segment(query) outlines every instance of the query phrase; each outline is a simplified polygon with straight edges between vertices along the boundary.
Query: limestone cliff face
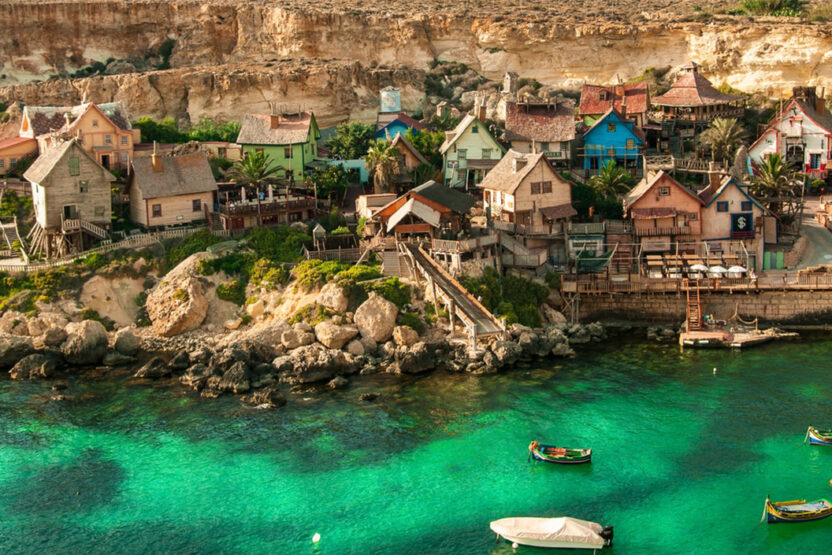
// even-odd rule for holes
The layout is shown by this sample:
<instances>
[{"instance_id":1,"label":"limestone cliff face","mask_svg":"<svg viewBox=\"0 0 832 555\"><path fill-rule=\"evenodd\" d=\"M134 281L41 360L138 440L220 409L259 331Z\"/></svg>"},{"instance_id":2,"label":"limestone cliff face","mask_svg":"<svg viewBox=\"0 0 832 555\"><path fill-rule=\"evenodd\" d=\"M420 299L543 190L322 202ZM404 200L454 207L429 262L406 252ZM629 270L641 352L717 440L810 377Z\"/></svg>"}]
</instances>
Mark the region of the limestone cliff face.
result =
<instances>
[{"instance_id":1,"label":"limestone cliff face","mask_svg":"<svg viewBox=\"0 0 832 555\"><path fill-rule=\"evenodd\" d=\"M396 84L404 76L411 103L417 102L418 75L432 59L463 61L487 77L498 78L507 70L552 86L575 87L584 81L607 82L618 76L627 80L649 67L677 66L696 59L716 84L726 83L749 92L781 93L800 83L832 86L832 26L721 16L708 23L680 22L684 19L661 11L629 14L630 23L599 12L590 19L566 2L551 6L506 9L505 4L492 0L440 9L436 3L420 1L354 10L345 5L267 0L256 2L196 1L36 0L9 0L0 37L0 85L14 85L76 70L94 61L129 60L139 67L167 41L174 41L169 63L175 71L109 77L0 90L0 98L34 99L37 91L57 102L71 102L86 91L91 99L123 98L135 115L237 116L244 110L265 108L267 100L301 102L334 118L374 109L378 84ZM316 64L286 72L285 66L314 58ZM375 70L370 67L395 64L416 70Z\"/></svg>"}]
</instances>

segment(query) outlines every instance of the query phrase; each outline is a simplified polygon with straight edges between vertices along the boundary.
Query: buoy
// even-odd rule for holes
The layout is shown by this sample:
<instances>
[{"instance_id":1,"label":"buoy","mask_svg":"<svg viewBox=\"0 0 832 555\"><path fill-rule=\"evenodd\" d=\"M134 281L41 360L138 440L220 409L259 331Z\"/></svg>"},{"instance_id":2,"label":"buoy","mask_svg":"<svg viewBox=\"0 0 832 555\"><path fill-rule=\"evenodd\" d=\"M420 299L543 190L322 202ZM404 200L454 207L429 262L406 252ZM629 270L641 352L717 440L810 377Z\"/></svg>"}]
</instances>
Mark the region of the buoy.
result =
<instances>
[{"instance_id":1,"label":"buoy","mask_svg":"<svg viewBox=\"0 0 832 555\"><path fill-rule=\"evenodd\" d=\"M312 538L312 542L316 544L320 541L321 537L321 535L320 534L316 532L313 536Z\"/></svg>"},{"instance_id":2,"label":"buoy","mask_svg":"<svg viewBox=\"0 0 832 555\"><path fill-rule=\"evenodd\" d=\"M832 486L832 480L831 478L829 482L830 486Z\"/></svg>"},{"instance_id":3,"label":"buoy","mask_svg":"<svg viewBox=\"0 0 832 555\"><path fill-rule=\"evenodd\" d=\"M520 545L516 542L512 543L512 549L517 549L519 546Z\"/></svg>"},{"instance_id":4,"label":"buoy","mask_svg":"<svg viewBox=\"0 0 832 555\"><path fill-rule=\"evenodd\" d=\"M713 374L717 374L717 369L715 366L713 369Z\"/></svg>"}]
</instances>

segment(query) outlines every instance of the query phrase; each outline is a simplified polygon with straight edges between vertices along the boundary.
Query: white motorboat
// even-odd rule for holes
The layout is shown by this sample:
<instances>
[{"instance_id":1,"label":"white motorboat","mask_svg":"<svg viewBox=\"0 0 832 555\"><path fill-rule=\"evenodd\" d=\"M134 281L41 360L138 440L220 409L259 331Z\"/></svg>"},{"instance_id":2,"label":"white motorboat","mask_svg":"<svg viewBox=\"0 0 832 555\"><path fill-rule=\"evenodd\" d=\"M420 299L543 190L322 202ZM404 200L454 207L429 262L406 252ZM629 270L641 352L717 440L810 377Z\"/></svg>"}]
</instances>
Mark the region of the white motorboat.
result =
<instances>
[{"instance_id":1,"label":"white motorboat","mask_svg":"<svg viewBox=\"0 0 832 555\"><path fill-rule=\"evenodd\" d=\"M612 545L613 531L613 526L603 527L596 523L568 517L547 518L525 517L511 517L490 522L490 528L499 536L522 545L552 548L598 549Z\"/></svg>"}]
</instances>

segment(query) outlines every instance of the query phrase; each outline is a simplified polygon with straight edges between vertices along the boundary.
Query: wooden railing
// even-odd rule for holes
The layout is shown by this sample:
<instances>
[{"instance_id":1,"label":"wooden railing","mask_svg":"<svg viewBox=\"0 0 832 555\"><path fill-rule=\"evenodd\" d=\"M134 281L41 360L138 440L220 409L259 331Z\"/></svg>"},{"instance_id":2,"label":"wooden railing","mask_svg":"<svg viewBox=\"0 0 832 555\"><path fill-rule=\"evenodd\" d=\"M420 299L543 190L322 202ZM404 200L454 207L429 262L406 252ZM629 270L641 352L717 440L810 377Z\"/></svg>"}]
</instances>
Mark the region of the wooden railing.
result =
<instances>
[{"instance_id":1,"label":"wooden railing","mask_svg":"<svg viewBox=\"0 0 832 555\"><path fill-rule=\"evenodd\" d=\"M107 238L108 234L107 230L86 220L78 219L66 219L62 221L62 229L65 231L74 231L82 229L101 239Z\"/></svg>"},{"instance_id":2,"label":"wooden railing","mask_svg":"<svg viewBox=\"0 0 832 555\"><path fill-rule=\"evenodd\" d=\"M431 250L442 252L459 253L468 252L483 247L492 245L497 243L498 236L495 234L488 235L460 240L451 240L433 239L431 243Z\"/></svg>"},{"instance_id":3,"label":"wooden railing","mask_svg":"<svg viewBox=\"0 0 832 555\"><path fill-rule=\"evenodd\" d=\"M563 234L563 227L560 223L548 224L522 224L493 220L495 230L511 232L522 235L537 235L554 236Z\"/></svg>"},{"instance_id":4,"label":"wooden railing","mask_svg":"<svg viewBox=\"0 0 832 555\"><path fill-rule=\"evenodd\" d=\"M688 226L653 227L641 227L635 226L634 231L636 236L643 236L650 237L668 235L689 235L692 229Z\"/></svg>"},{"instance_id":5,"label":"wooden railing","mask_svg":"<svg viewBox=\"0 0 832 555\"><path fill-rule=\"evenodd\" d=\"M528 267L535 268L543 265L547 260L548 256L547 251L542 250L540 251L531 253L527 255L504 252L501 258L503 265L508 266Z\"/></svg>"},{"instance_id":6,"label":"wooden railing","mask_svg":"<svg viewBox=\"0 0 832 555\"><path fill-rule=\"evenodd\" d=\"M255 215L257 214L266 215L285 212L295 210L302 210L315 208L315 199L308 198L298 200L262 202L259 203L255 202L224 204L219 204L219 213L232 216L247 215Z\"/></svg>"},{"instance_id":7,"label":"wooden railing","mask_svg":"<svg viewBox=\"0 0 832 555\"><path fill-rule=\"evenodd\" d=\"M814 290L832 290L832 274L806 274L788 278L769 277L764 274L754 281L749 278L706 278L698 280L700 290L710 292L767 291ZM646 278L618 281L603 279L581 279L576 281L574 276L563 276L562 289L565 293L603 294L680 293L684 291L683 278ZM696 280L690 280L692 288Z\"/></svg>"}]
</instances>

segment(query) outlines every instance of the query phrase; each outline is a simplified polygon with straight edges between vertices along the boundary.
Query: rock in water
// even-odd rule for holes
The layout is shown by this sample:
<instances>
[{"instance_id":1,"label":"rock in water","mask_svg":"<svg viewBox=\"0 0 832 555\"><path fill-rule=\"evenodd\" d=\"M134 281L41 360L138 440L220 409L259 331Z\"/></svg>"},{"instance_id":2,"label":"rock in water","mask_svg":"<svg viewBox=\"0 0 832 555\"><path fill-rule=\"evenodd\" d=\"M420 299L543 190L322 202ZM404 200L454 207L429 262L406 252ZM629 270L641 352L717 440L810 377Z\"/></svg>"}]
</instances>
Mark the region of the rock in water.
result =
<instances>
[{"instance_id":1,"label":"rock in water","mask_svg":"<svg viewBox=\"0 0 832 555\"><path fill-rule=\"evenodd\" d=\"M4 335L0 337L0 366L6 368L12 366L24 357L34 352L34 347L31 338L8 335Z\"/></svg>"},{"instance_id":2,"label":"rock in water","mask_svg":"<svg viewBox=\"0 0 832 555\"><path fill-rule=\"evenodd\" d=\"M42 378L48 378L54 376L56 372L56 363L54 358L40 353L35 353L27 356L18 361L9 372L11 379L18 380L32 380Z\"/></svg>"},{"instance_id":3,"label":"rock in water","mask_svg":"<svg viewBox=\"0 0 832 555\"><path fill-rule=\"evenodd\" d=\"M236 393L242 393L250 390L250 385L248 365L241 361L237 361L224 373L219 383L218 388L223 391Z\"/></svg>"},{"instance_id":4,"label":"rock in water","mask_svg":"<svg viewBox=\"0 0 832 555\"><path fill-rule=\"evenodd\" d=\"M359 396L359 400L362 401L367 402L371 402L377 400L381 395L380 393L376 392L367 392L369 393L364 393Z\"/></svg>"},{"instance_id":5,"label":"rock in water","mask_svg":"<svg viewBox=\"0 0 832 555\"><path fill-rule=\"evenodd\" d=\"M314 329L317 340L322 344L331 349L341 349L347 342L355 337L359 332L355 326L339 326L327 321L316 324Z\"/></svg>"},{"instance_id":6,"label":"rock in water","mask_svg":"<svg viewBox=\"0 0 832 555\"><path fill-rule=\"evenodd\" d=\"M258 406L264 405L268 405L280 407L285 405L287 401L286 397L276 388L269 387L256 391L249 395L242 397L241 401Z\"/></svg>"},{"instance_id":7,"label":"rock in water","mask_svg":"<svg viewBox=\"0 0 832 555\"><path fill-rule=\"evenodd\" d=\"M331 350L317 344L297 348L291 355L277 358L273 363L279 373L280 382L292 384L310 383L333 379L336 374L350 374L357 370L358 364L355 358L341 350Z\"/></svg>"},{"instance_id":8,"label":"rock in water","mask_svg":"<svg viewBox=\"0 0 832 555\"><path fill-rule=\"evenodd\" d=\"M212 373L211 369L204 363L196 363L187 369L187 370L180 378L180 382L184 385L198 390L202 388Z\"/></svg>"},{"instance_id":9,"label":"rock in water","mask_svg":"<svg viewBox=\"0 0 832 555\"><path fill-rule=\"evenodd\" d=\"M354 315L354 322L363 337L368 337L372 339L376 342L385 342L392 336L396 323L396 317L398 313L398 309L396 305L373 292L371 292L368 300L361 304Z\"/></svg>"},{"instance_id":10,"label":"rock in water","mask_svg":"<svg viewBox=\"0 0 832 555\"><path fill-rule=\"evenodd\" d=\"M328 387L331 389L341 389L345 387L349 384L349 380L341 376L337 376L328 383Z\"/></svg>"},{"instance_id":11,"label":"rock in water","mask_svg":"<svg viewBox=\"0 0 832 555\"><path fill-rule=\"evenodd\" d=\"M137 378L150 378L154 379L163 377L171 374L171 369L165 361L165 360L158 356L153 358L141 367L133 376Z\"/></svg>"},{"instance_id":12,"label":"rock in water","mask_svg":"<svg viewBox=\"0 0 832 555\"><path fill-rule=\"evenodd\" d=\"M408 326L396 326L393 331L392 337L397 346L409 346L415 344L419 338L418 332Z\"/></svg>"},{"instance_id":13,"label":"rock in water","mask_svg":"<svg viewBox=\"0 0 832 555\"><path fill-rule=\"evenodd\" d=\"M48 347L58 347L65 341L67 334L63 328L55 326L51 326L45 330L41 338L44 345Z\"/></svg>"},{"instance_id":14,"label":"rock in water","mask_svg":"<svg viewBox=\"0 0 832 555\"><path fill-rule=\"evenodd\" d=\"M162 281L151 293L148 297L146 307L154 332L165 337L171 337L196 328L203 322L207 314L208 302L205 296L203 287L198 279L191 277L186 277L182 279L174 279Z\"/></svg>"},{"instance_id":15,"label":"rock in water","mask_svg":"<svg viewBox=\"0 0 832 555\"><path fill-rule=\"evenodd\" d=\"M122 355L133 356L137 353L140 347L140 339L132 330L125 328L115 333L114 349Z\"/></svg>"},{"instance_id":16,"label":"rock in water","mask_svg":"<svg viewBox=\"0 0 832 555\"><path fill-rule=\"evenodd\" d=\"M396 362L394 367L398 373L411 374L421 373L435 368L434 352L423 342L419 342L409 347L401 347L396 350L395 358Z\"/></svg>"},{"instance_id":17,"label":"rock in water","mask_svg":"<svg viewBox=\"0 0 832 555\"><path fill-rule=\"evenodd\" d=\"M108 337L106 329L99 321L86 320L81 322L68 324L66 328L68 336L62 345L61 350L67 362L78 365L89 365L99 363L106 354L108 347Z\"/></svg>"}]
</instances>

